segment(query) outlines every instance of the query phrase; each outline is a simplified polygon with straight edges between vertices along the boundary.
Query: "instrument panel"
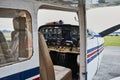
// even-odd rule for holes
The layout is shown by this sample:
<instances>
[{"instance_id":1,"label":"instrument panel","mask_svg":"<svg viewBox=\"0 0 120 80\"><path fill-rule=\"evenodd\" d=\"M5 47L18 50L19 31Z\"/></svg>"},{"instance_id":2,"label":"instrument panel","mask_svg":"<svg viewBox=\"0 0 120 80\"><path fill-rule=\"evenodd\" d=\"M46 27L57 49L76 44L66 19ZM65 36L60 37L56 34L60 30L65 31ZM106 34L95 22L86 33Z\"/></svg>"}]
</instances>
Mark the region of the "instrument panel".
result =
<instances>
[{"instance_id":1,"label":"instrument panel","mask_svg":"<svg viewBox=\"0 0 120 80\"><path fill-rule=\"evenodd\" d=\"M59 24L57 25L44 25L39 28L39 31L43 34L49 49L51 51L61 52L66 53L79 53L79 48L78 50L79 46L79 27L74 25L63 24L59 25Z\"/></svg>"}]
</instances>

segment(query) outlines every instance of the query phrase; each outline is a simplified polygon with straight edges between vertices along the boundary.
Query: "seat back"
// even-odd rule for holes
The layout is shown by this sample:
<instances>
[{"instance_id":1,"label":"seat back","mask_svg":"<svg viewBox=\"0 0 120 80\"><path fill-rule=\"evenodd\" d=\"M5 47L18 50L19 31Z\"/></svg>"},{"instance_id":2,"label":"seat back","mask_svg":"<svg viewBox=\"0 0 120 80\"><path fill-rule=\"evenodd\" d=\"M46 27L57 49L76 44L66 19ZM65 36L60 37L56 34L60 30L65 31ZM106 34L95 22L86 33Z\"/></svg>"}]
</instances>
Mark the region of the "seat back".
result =
<instances>
[{"instance_id":1,"label":"seat back","mask_svg":"<svg viewBox=\"0 0 120 80\"><path fill-rule=\"evenodd\" d=\"M11 34L13 44L12 45L12 50L13 52L12 53L17 56L14 56L17 57L19 56L20 57L28 57L28 53L26 49L25 42L27 34L26 36L26 29L25 31L26 25L26 19L23 17L17 17L13 19L14 29L14 30ZM19 47L18 48L18 49L15 48Z\"/></svg>"},{"instance_id":2,"label":"seat back","mask_svg":"<svg viewBox=\"0 0 120 80\"><path fill-rule=\"evenodd\" d=\"M13 61L13 57L11 53L10 55L10 50L8 46L7 42L2 32L0 32L0 60L1 58L0 62L1 64Z\"/></svg>"},{"instance_id":3,"label":"seat back","mask_svg":"<svg viewBox=\"0 0 120 80\"><path fill-rule=\"evenodd\" d=\"M6 60L4 54L4 50L5 52L5 53L7 52L3 49L5 49L3 45L3 43L7 42L6 41L2 32L0 32L0 64L2 64L6 63ZM6 46L8 45L6 44L5 44Z\"/></svg>"},{"instance_id":4,"label":"seat back","mask_svg":"<svg viewBox=\"0 0 120 80\"><path fill-rule=\"evenodd\" d=\"M42 34L40 32L38 33L39 35L39 50L40 64L40 74L41 80L55 80L55 75L52 61L50 57L49 52L47 46L45 42L45 40Z\"/></svg>"}]
</instances>

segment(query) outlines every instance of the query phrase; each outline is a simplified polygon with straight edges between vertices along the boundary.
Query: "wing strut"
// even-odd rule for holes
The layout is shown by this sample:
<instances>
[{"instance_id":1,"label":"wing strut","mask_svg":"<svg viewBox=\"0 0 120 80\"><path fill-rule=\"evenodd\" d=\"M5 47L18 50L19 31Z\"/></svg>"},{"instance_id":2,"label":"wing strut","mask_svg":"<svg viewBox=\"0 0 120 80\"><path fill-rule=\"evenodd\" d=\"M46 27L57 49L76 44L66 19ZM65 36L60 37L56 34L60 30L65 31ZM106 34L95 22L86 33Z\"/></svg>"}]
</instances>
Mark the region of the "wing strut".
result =
<instances>
[{"instance_id":1,"label":"wing strut","mask_svg":"<svg viewBox=\"0 0 120 80\"><path fill-rule=\"evenodd\" d=\"M86 65L86 13L85 4L85 0L79 0L78 9L79 25L80 33L80 74L79 74L80 76L80 80L87 80L87 76Z\"/></svg>"},{"instance_id":2,"label":"wing strut","mask_svg":"<svg viewBox=\"0 0 120 80\"><path fill-rule=\"evenodd\" d=\"M102 37L103 37L119 29L120 29L120 24L116 25L105 30L99 33L101 36Z\"/></svg>"}]
</instances>

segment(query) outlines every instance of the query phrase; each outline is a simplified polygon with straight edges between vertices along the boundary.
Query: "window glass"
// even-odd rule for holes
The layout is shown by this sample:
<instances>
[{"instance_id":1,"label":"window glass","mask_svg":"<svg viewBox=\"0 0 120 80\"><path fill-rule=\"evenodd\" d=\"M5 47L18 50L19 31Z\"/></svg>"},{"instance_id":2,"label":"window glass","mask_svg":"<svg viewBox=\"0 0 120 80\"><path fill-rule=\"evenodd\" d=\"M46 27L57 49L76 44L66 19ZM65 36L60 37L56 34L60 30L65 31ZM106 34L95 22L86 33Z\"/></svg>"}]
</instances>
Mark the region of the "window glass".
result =
<instances>
[{"instance_id":1,"label":"window glass","mask_svg":"<svg viewBox=\"0 0 120 80\"><path fill-rule=\"evenodd\" d=\"M32 45L32 34L31 36L32 31L31 20L29 13L27 11L21 10L5 9L1 9L0 7L0 66L2 66L8 64L14 63L25 60L29 59L31 57L32 53L33 46Z\"/></svg>"},{"instance_id":2,"label":"window glass","mask_svg":"<svg viewBox=\"0 0 120 80\"><path fill-rule=\"evenodd\" d=\"M91 37L92 35L93 34L89 31L91 30L87 30L87 37Z\"/></svg>"}]
</instances>

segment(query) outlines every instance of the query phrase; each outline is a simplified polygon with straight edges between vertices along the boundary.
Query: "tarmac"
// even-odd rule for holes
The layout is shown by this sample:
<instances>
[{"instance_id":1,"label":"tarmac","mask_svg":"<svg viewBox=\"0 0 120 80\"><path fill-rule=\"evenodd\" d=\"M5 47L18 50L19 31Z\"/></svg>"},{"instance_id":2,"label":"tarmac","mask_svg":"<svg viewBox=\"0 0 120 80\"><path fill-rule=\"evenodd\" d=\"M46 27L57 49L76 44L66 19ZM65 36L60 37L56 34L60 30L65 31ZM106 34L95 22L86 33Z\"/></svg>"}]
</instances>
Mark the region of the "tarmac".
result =
<instances>
[{"instance_id":1,"label":"tarmac","mask_svg":"<svg viewBox=\"0 0 120 80\"><path fill-rule=\"evenodd\" d=\"M118 77L120 77L120 46L107 46L109 47L104 47L106 48L102 51L104 51L103 54L103 55L100 67L93 79L94 80L108 80Z\"/></svg>"}]
</instances>

